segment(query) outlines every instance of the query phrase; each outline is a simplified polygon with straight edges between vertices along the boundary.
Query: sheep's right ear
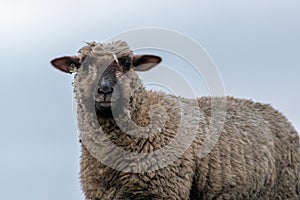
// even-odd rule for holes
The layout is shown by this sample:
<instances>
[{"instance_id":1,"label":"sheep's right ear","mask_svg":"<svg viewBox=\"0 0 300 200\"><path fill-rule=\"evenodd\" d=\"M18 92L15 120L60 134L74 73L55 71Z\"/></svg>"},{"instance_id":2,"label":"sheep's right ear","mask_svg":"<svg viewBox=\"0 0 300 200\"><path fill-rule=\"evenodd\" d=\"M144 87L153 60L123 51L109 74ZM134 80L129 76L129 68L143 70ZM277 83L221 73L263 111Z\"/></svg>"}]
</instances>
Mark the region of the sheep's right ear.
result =
<instances>
[{"instance_id":1,"label":"sheep's right ear","mask_svg":"<svg viewBox=\"0 0 300 200\"><path fill-rule=\"evenodd\" d=\"M78 57L74 56L66 56L62 57L56 58L51 61L51 64L56 68L64 72L68 73L72 73L76 72L78 68L79 68L81 64L80 63L80 59Z\"/></svg>"}]
</instances>

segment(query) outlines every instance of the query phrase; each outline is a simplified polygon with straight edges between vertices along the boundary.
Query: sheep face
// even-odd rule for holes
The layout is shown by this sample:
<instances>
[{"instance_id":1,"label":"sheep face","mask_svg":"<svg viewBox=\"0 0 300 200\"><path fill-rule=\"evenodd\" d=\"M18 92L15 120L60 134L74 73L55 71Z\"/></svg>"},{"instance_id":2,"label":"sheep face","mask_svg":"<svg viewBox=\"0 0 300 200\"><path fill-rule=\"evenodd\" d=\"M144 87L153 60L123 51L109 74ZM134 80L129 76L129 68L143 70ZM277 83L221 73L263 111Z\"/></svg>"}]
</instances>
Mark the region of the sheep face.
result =
<instances>
[{"instance_id":1,"label":"sheep face","mask_svg":"<svg viewBox=\"0 0 300 200\"><path fill-rule=\"evenodd\" d=\"M90 43L79 51L80 55L78 56L68 56L57 58L51 61L52 65L64 72L68 73L72 73L76 72L74 83L76 98L82 102L95 105L93 108L99 117L108 118L114 117L114 114L119 113L132 101L132 96L134 92L142 87L140 80L135 71L147 71L161 62L161 58L153 55L134 55L125 42L116 42L114 43L105 44L97 43Z\"/></svg>"},{"instance_id":2,"label":"sheep face","mask_svg":"<svg viewBox=\"0 0 300 200\"><path fill-rule=\"evenodd\" d=\"M125 83L130 81L132 86L134 78L128 78L128 74L132 71L132 59L128 56L124 56L124 57L113 59L110 57L89 57L84 60L84 66L88 68L93 71L94 79L93 88L91 92L94 97L89 97L94 100L95 110L98 116L103 117L112 117L113 113L120 113L128 101L128 98L126 98L126 94L122 85L125 85ZM125 81L123 77L125 77L129 80ZM120 82L124 82L121 84Z\"/></svg>"},{"instance_id":3,"label":"sheep face","mask_svg":"<svg viewBox=\"0 0 300 200\"><path fill-rule=\"evenodd\" d=\"M126 55L121 57L113 56L89 56L84 59L82 65L82 71L88 71L85 77L89 80L95 80L90 84L92 89L90 92L89 98L94 100L95 109L97 116L106 118L111 117L122 112L132 101L132 97L136 91L138 91L142 86L140 80L135 72L137 70L141 71L142 67L144 71L149 69L157 64L157 60L155 60L153 64L153 59L159 59L157 56L150 55L146 55L134 56ZM81 70L78 71L80 74Z\"/></svg>"}]
</instances>

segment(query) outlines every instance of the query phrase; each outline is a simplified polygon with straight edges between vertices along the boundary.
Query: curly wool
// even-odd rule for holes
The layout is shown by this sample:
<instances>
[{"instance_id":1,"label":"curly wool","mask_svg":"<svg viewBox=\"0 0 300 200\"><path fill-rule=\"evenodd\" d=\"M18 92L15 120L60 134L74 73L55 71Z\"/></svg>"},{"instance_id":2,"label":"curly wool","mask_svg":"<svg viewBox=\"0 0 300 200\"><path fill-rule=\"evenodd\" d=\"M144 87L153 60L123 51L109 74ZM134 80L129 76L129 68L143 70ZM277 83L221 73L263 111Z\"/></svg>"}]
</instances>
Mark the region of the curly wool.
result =
<instances>
[{"instance_id":1,"label":"curly wool","mask_svg":"<svg viewBox=\"0 0 300 200\"><path fill-rule=\"evenodd\" d=\"M101 43L91 42L87 43L87 45L83 47L79 50L79 55L80 53L81 58L83 58L87 56L91 56L95 57L100 56L111 55L115 54L117 57L128 56L132 57L133 53L132 51L126 42L119 40L120 41L115 41L111 43Z\"/></svg>"}]
</instances>

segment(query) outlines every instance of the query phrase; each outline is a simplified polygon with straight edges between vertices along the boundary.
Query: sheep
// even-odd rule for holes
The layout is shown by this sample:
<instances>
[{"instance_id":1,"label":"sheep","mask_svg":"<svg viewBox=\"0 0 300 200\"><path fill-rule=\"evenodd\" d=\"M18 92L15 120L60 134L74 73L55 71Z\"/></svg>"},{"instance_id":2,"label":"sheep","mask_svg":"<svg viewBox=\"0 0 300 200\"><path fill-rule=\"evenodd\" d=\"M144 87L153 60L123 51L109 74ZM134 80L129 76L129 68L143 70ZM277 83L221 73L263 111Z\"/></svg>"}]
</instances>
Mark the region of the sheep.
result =
<instances>
[{"instance_id":1,"label":"sheep","mask_svg":"<svg viewBox=\"0 0 300 200\"><path fill-rule=\"evenodd\" d=\"M151 90L145 90L136 71L146 71L158 65L162 60L159 56L151 55L135 55L124 40L109 43L100 43L92 42L81 48L78 55L59 57L51 61L53 66L66 73L75 73L73 85L77 106L78 125L80 133L81 144L80 179L86 200L130 199L176 199L180 200L197 199L289 199L296 200L300 198L300 153L299 136L289 121L278 111L274 109L269 105L258 103L249 100L230 97L206 97L189 99ZM211 138L209 136L213 130L218 128L218 122L224 120L223 127L212 149L203 157L199 153ZM213 123L213 118L217 119L217 123ZM218 113L213 117L213 112Z\"/></svg>"}]
</instances>

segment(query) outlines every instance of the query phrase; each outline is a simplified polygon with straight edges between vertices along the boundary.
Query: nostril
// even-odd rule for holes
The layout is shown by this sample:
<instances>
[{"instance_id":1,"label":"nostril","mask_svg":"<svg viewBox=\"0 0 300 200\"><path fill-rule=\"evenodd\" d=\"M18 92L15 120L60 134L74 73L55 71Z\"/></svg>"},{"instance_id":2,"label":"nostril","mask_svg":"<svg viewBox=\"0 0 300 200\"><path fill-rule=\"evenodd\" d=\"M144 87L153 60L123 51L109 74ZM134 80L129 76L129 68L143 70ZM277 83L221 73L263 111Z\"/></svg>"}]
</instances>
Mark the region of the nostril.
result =
<instances>
[{"instance_id":1,"label":"nostril","mask_svg":"<svg viewBox=\"0 0 300 200\"><path fill-rule=\"evenodd\" d=\"M100 86L97 91L99 95L100 94L109 94L113 93L113 88L109 86L105 85L106 86Z\"/></svg>"},{"instance_id":2,"label":"nostril","mask_svg":"<svg viewBox=\"0 0 300 200\"><path fill-rule=\"evenodd\" d=\"M102 94L102 91L100 87L97 89L98 94Z\"/></svg>"}]
</instances>

